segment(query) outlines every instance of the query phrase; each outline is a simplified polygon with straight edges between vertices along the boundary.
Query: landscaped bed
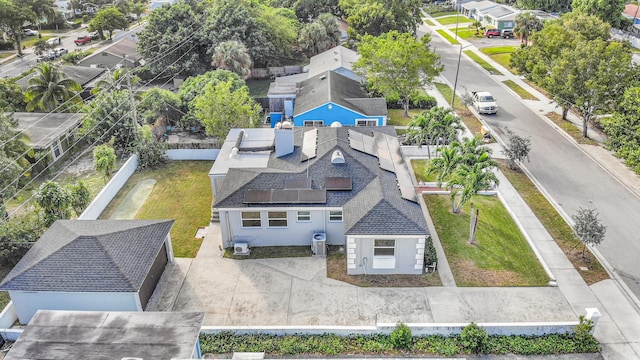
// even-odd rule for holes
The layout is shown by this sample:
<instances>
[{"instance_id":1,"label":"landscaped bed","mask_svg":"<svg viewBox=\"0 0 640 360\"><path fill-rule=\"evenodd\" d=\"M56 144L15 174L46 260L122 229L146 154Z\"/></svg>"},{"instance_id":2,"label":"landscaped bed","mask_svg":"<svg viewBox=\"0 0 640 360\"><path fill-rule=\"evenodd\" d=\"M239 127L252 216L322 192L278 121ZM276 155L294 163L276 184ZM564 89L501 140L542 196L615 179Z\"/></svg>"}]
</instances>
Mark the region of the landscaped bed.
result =
<instances>
[{"instance_id":1,"label":"landscaped bed","mask_svg":"<svg viewBox=\"0 0 640 360\"><path fill-rule=\"evenodd\" d=\"M387 125L392 126L407 126L414 116L417 116L425 110L417 109L409 109L409 117L404 117L404 109L388 109L388 114L389 116L387 120Z\"/></svg>"},{"instance_id":2,"label":"landscaped bed","mask_svg":"<svg viewBox=\"0 0 640 360\"><path fill-rule=\"evenodd\" d=\"M134 219L176 219L170 234L175 257L195 257L202 240L194 237L198 228L209 224L211 213L212 192L208 173L212 165L212 161L173 161L159 168L134 173L121 190L101 215L100 219L108 219L118 206L129 191L140 181L148 179L155 179L156 183L153 190Z\"/></svg>"},{"instance_id":3,"label":"landscaped bed","mask_svg":"<svg viewBox=\"0 0 640 360\"><path fill-rule=\"evenodd\" d=\"M546 286L550 280L524 237L500 200L494 196L474 196L471 201L480 212L475 245L469 244L470 202L463 207L461 214L452 214L451 203L449 195L425 195L424 198L455 279L458 286Z\"/></svg>"},{"instance_id":4,"label":"landscaped bed","mask_svg":"<svg viewBox=\"0 0 640 360\"><path fill-rule=\"evenodd\" d=\"M225 258L240 259L238 260L251 259L274 258L308 257L312 256L311 246L270 246L266 247L252 247L249 255L233 255L234 249L225 249L224 256Z\"/></svg>"}]
</instances>

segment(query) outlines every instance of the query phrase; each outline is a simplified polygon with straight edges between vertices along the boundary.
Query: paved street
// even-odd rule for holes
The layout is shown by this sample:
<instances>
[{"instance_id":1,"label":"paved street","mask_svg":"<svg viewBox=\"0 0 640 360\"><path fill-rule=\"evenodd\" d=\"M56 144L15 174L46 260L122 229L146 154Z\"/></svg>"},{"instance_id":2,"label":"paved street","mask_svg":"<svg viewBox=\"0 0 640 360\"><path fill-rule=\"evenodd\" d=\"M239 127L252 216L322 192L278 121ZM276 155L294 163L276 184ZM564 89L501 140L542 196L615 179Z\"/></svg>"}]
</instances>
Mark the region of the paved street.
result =
<instances>
[{"instance_id":1,"label":"paved street","mask_svg":"<svg viewBox=\"0 0 640 360\"><path fill-rule=\"evenodd\" d=\"M625 282L638 298L640 295L640 267L637 260L640 255L640 223L636 219L640 211L640 200L584 152L540 116L554 108L547 103L536 104L542 111L538 114L533 111L518 97L497 81L507 80L507 76L491 76L474 62L463 55L461 59L457 92L488 90L496 97L499 107L499 114L483 116L484 121L489 125L494 133L504 137L504 130L506 126L518 134L530 137L532 149L530 155L530 161L525 166L545 191L557 204L567 219L580 208L588 206L590 201L599 212L602 222L608 226L607 237L598 249L614 270ZM458 56L458 46L454 47L432 32L432 45L441 56L445 69L443 76L451 85L455 80L455 73ZM430 31L427 26L422 26L421 31Z\"/></svg>"}]
</instances>

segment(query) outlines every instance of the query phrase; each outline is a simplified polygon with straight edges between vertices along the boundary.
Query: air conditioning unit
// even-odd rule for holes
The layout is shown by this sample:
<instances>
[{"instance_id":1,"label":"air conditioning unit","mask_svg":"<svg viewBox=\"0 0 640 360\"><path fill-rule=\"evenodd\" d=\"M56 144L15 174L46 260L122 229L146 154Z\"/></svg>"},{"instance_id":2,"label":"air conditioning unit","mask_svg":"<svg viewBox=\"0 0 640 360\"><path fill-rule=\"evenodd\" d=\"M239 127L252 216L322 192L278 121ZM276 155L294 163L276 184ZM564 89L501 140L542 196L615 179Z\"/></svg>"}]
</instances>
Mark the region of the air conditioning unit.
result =
<instances>
[{"instance_id":1,"label":"air conditioning unit","mask_svg":"<svg viewBox=\"0 0 640 360\"><path fill-rule=\"evenodd\" d=\"M249 248L248 243L244 242L238 242L234 244L234 251L233 255L249 255L251 250Z\"/></svg>"},{"instance_id":2,"label":"air conditioning unit","mask_svg":"<svg viewBox=\"0 0 640 360\"><path fill-rule=\"evenodd\" d=\"M311 248L313 256L317 256L324 257L327 255L326 244L326 234L324 233L314 233L312 239L312 244Z\"/></svg>"}]
</instances>

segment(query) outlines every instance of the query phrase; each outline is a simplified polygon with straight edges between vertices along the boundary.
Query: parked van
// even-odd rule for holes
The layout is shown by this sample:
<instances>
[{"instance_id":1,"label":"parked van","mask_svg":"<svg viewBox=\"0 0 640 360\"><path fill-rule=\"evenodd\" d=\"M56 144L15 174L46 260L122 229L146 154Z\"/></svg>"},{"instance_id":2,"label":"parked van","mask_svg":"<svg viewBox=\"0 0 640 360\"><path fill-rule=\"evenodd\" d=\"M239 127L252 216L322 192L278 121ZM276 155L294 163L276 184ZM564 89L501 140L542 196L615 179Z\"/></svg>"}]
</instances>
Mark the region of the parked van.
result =
<instances>
[{"instance_id":1,"label":"parked van","mask_svg":"<svg viewBox=\"0 0 640 360\"><path fill-rule=\"evenodd\" d=\"M52 46L60 45L61 44L61 40L60 37L53 37L55 38L51 38L47 40L46 41L47 45Z\"/></svg>"}]
</instances>

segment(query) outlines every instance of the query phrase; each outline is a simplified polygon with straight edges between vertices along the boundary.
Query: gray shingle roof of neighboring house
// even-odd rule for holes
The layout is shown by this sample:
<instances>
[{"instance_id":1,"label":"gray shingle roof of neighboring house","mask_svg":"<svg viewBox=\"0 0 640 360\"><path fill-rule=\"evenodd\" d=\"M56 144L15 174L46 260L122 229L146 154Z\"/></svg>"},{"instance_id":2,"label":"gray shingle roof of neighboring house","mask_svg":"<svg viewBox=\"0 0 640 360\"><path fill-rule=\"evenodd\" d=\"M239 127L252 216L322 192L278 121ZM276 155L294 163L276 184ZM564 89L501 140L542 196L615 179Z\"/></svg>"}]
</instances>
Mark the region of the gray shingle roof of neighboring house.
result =
<instances>
[{"instance_id":1,"label":"gray shingle roof of neighboring house","mask_svg":"<svg viewBox=\"0 0 640 360\"><path fill-rule=\"evenodd\" d=\"M497 6L486 11L485 14L493 17L497 19L500 19L507 16L511 15L515 16L515 12L512 10L506 7L502 6Z\"/></svg>"},{"instance_id":2,"label":"gray shingle roof of neighboring house","mask_svg":"<svg viewBox=\"0 0 640 360\"><path fill-rule=\"evenodd\" d=\"M328 103L332 102L351 110L367 116L387 116L386 100L383 98L369 98L358 82L332 71L325 71L300 83L298 87L298 93L294 108L294 117Z\"/></svg>"},{"instance_id":3,"label":"gray shingle roof of neighboring house","mask_svg":"<svg viewBox=\"0 0 640 360\"><path fill-rule=\"evenodd\" d=\"M50 147L54 141L58 139L75 127L79 126L80 122L85 113L43 113L21 112L17 112L12 115L18 122L17 130L27 132L29 144L33 149L41 149Z\"/></svg>"},{"instance_id":4,"label":"gray shingle roof of neighboring house","mask_svg":"<svg viewBox=\"0 0 640 360\"><path fill-rule=\"evenodd\" d=\"M69 78L75 81L80 85L84 87L89 83L104 73L107 69L99 68L93 68L78 66L68 66L64 65L60 66L60 70ZM20 85L23 90L26 90L29 85L27 81L36 75L32 73L27 75L16 81L17 84Z\"/></svg>"},{"instance_id":5,"label":"gray shingle roof of neighboring house","mask_svg":"<svg viewBox=\"0 0 640 360\"><path fill-rule=\"evenodd\" d=\"M322 189L327 177L352 177L352 191L327 191L325 204L289 204L294 207L342 207L344 216L344 229L346 235L370 234L381 235L401 235L428 234L426 222L419 204L403 199L397 185L396 174L380 168L378 157L351 149L349 144L348 131L356 131L369 135L376 131L396 137L393 127L387 127L326 127L318 129L317 156L309 160L309 164L301 161L303 132L310 130L306 128L296 128L294 153L278 158L272 154L267 168L243 169L230 168L216 197L214 207L223 208L282 207L283 204L265 204L253 205L243 203L246 190L284 189L284 179L299 177L306 177L307 169L312 182L312 189ZM340 150L345 158L345 164L331 164L331 156L335 150Z\"/></svg>"},{"instance_id":6,"label":"gray shingle roof of neighboring house","mask_svg":"<svg viewBox=\"0 0 640 360\"><path fill-rule=\"evenodd\" d=\"M161 248L173 224L174 220L57 220L39 239L0 284L0 290L87 292L135 292L139 290Z\"/></svg>"},{"instance_id":7,"label":"gray shingle roof of neighboring house","mask_svg":"<svg viewBox=\"0 0 640 360\"><path fill-rule=\"evenodd\" d=\"M342 68L353 71L353 63L359 59L359 55L354 51L343 46L340 45L326 51L311 57L309 67L308 65L309 73L309 78L325 72Z\"/></svg>"}]
</instances>

